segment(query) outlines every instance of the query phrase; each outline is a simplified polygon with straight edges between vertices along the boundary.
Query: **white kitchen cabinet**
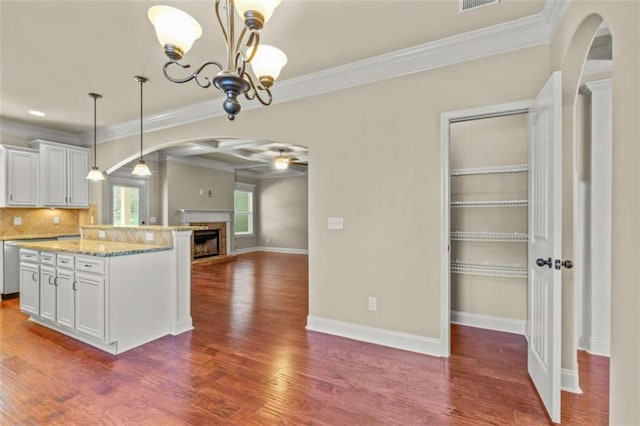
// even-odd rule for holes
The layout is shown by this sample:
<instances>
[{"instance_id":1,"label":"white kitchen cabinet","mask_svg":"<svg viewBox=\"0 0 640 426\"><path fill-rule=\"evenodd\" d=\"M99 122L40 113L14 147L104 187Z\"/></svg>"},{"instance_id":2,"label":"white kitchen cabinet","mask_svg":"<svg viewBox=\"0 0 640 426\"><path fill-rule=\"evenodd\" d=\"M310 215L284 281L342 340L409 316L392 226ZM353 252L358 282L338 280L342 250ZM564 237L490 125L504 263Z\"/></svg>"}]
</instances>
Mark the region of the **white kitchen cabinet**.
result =
<instances>
[{"instance_id":1,"label":"white kitchen cabinet","mask_svg":"<svg viewBox=\"0 0 640 426\"><path fill-rule=\"evenodd\" d=\"M0 149L0 207L15 206L20 206L33 207L37 205L38 197L37 185L38 177L38 151L31 149L2 145Z\"/></svg>"},{"instance_id":2,"label":"white kitchen cabinet","mask_svg":"<svg viewBox=\"0 0 640 426\"><path fill-rule=\"evenodd\" d=\"M59 326L74 330L75 324L75 301L74 262L74 256L65 254L60 254L57 256L56 287L57 313L56 322Z\"/></svg>"},{"instance_id":3,"label":"white kitchen cabinet","mask_svg":"<svg viewBox=\"0 0 640 426\"><path fill-rule=\"evenodd\" d=\"M89 202L88 191L88 184L86 177L88 171L89 149L77 147L40 140L35 140L30 145L39 148L40 158L41 204L45 206L70 207L87 207Z\"/></svg>"},{"instance_id":4,"label":"white kitchen cabinet","mask_svg":"<svg viewBox=\"0 0 640 426\"><path fill-rule=\"evenodd\" d=\"M35 263L21 262L20 265L20 308L22 312L38 316L40 315L40 288L39 265Z\"/></svg>"},{"instance_id":5,"label":"white kitchen cabinet","mask_svg":"<svg viewBox=\"0 0 640 426\"><path fill-rule=\"evenodd\" d=\"M40 270L40 282L39 286L40 292L40 316L45 319L52 321L56 321L56 285L55 287L56 270L54 266L41 265Z\"/></svg>"},{"instance_id":6,"label":"white kitchen cabinet","mask_svg":"<svg viewBox=\"0 0 640 426\"><path fill-rule=\"evenodd\" d=\"M77 332L102 341L105 339L105 282L104 275L76 272L75 293L75 328Z\"/></svg>"}]
</instances>

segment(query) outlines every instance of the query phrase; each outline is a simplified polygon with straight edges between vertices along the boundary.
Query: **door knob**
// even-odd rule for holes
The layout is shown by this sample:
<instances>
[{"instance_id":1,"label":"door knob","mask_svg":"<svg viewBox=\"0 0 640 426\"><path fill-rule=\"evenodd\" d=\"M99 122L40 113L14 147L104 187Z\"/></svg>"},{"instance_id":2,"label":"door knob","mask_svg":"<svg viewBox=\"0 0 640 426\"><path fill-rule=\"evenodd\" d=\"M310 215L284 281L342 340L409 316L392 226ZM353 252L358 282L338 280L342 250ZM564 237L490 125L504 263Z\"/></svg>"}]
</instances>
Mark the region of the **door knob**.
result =
<instances>
[{"instance_id":1,"label":"door knob","mask_svg":"<svg viewBox=\"0 0 640 426\"><path fill-rule=\"evenodd\" d=\"M546 264L550 269L552 266L552 260L550 256L549 258L545 260L546 259L538 258L536 261L537 266L542 267L544 267Z\"/></svg>"},{"instance_id":2,"label":"door knob","mask_svg":"<svg viewBox=\"0 0 640 426\"><path fill-rule=\"evenodd\" d=\"M570 269L573 268L574 264L571 260L566 260L562 262L562 266L566 268L566 269Z\"/></svg>"}]
</instances>

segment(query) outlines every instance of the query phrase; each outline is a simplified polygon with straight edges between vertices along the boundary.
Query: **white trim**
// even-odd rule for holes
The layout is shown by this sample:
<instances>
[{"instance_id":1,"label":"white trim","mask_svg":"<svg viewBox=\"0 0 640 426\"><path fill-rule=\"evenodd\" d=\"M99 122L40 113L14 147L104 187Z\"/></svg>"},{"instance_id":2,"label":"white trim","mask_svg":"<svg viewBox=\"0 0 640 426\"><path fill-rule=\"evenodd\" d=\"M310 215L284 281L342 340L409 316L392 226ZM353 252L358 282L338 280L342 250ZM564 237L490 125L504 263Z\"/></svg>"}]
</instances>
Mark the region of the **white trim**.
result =
<instances>
[{"instance_id":1,"label":"white trim","mask_svg":"<svg viewBox=\"0 0 640 426\"><path fill-rule=\"evenodd\" d=\"M613 60L586 60L584 66L582 75L586 76L603 72L612 72Z\"/></svg>"},{"instance_id":2,"label":"white trim","mask_svg":"<svg viewBox=\"0 0 640 426\"><path fill-rule=\"evenodd\" d=\"M593 355L603 356L606 357L610 357L610 343L611 342L599 339L591 338L589 342L589 347L587 350L587 352Z\"/></svg>"},{"instance_id":3,"label":"white trim","mask_svg":"<svg viewBox=\"0 0 640 426\"><path fill-rule=\"evenodd\" d=\"M421 336L395 331L378 328L309 315L307 318L306 330L329 334L390 347L419 353L438 357L442 356L441 351L441 343L439 339Z\"/></svg>"},{"instance_id":4,"label":"white trim","mask_svg":"<svg viewBox=\"0 0 640 426\"><path fill-rule=\"evenodd\" d=\"M450 290L451 286L450 279L450 270L451 266L450 257L450 172L449 156L450 136L450 123L456 121L495 116L529 110L534 104L533 99L508 103L478 107L447 112L441 114L441 194L441 209L442 213L441 230L441 258L440 315L440 340L442 345L441 354L448 357L450 353L450 333L451 313Z\"/></svg>"},{"instance_id":5,"label":"white trim","mask_svg":"<svg viewBox=\"0 0 640 426\"><path fill-rule=\"evenodd\" d=\"M284 253L293 254L308 255L309 252L308 249L285 248L275 247L270 247L258 246L257 248L256 246L256 251L268 252L277 253Z\"/></svg>"},{"instance_id":6,"label":"white trim","mask_svg":"<svg viewBox=\"0 0 640 426\"><path fill-rule=\"evenodd\" d=\"M420 72L490 56L540 45L548 43L567 10L568 0L546 0L542 11L530 16L437 40L332 68L301 76L278 83L272 90L275 103L281 103ZM220 105L223 96L219 96L206 101L144 117L146 133L225 115ZM139 120L135 119L98 130L97 142L104 142L135 135L139 133ZM92 132L87 132L79 137L87 145L92 141ZM243 104L244 111L261 106L256 102Z\"/></svg>"},{"instance_id":7,"label":"white trim","mask_svg":"<svg viewBox=\"0 0 640 426\"><path fill-rule=\"evenodd\" d=\"M43 139L48 141L52 141L86 147L91 145L89 139L85 140L81 140L80 136L76 134L59 130L55 130L4 118L0 120L0 133L10 135L27 139L29 141L37 139Z\"/></svg>"},{"instance_id":8,"label":"white trim","mask_svg":"<svg viewBox=\"0 0 640 426\"><path fill-rule=\"evenodd\" d=\"M503 332L525 335L526 320L520 320L489 315L478 314L456 311L451 311L451 322L455 324Z\"/></svg>"},{"instance_id":9,"label":"white trim","mask_svg":"<svg viewBox=\"0 0 640 426\"><path fill-rule=\"evenodd\" d=\"M579 377L577 371L561 368L561 390L564 391L577 394L582 394L583 392L579 386Z\"/></svg>"}]
</instances>

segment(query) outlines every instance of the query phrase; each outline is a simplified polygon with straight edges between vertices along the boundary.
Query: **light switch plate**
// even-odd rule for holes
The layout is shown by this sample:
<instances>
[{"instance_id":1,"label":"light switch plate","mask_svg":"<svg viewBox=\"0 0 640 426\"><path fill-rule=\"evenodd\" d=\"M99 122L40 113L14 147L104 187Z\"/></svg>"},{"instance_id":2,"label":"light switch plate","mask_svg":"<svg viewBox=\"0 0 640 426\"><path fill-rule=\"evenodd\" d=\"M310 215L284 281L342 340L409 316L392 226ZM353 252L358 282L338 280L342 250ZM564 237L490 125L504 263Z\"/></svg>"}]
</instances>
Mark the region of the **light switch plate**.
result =
<instances>
[{"instance_id":1,"label":"light switch plate","mask_svg":"<svg viewBox=\"0 0 640 426\"><path fill-rule=\"evenodd\" d=\"M22 225L22 218L20 217L14 217L13 220L13 225Z\"/></svg>"},{"instance_id":2,"label":"light switch plate","mask_svg":"<svg viewBox=\"0 0 640 426\"><path fill-rule=\"evenodd\" d=\"M60 220L59 216L54 216L53 219L53 224L60 224Z\"/></svg>"},{"instance_id":3,"label":"light switch plate","mask_svg":"<svg viewBox=\"0 0 640 426\"><path fill-rule=\"evenodd\" d=\"M154 234L151 232L146 232L145 235L145 240L150 242L154 240Z\"/></svg>"},{"instance_id":4,"label":"light switch plate","mask_svg":"<svg viewBox=\"0 0 640 426\"><path fill-rule=\"evenodd\" d=\"M155 218L157 217L151 216L150 216L149 220L150 224L155 224L157 219Z\"/></svg>"},{"instance_id":5,"label":"light switch plate","mask_svg":"<svg viewBox=\"0 0 640 426\"><path fill-rule=\"evenodd\" d=\"M99 230L98 235L99 238L105 238L106 236L106 231L102 230Z\"/></svg>"},{"instance_id":6,"label":"light switch plate","mask_svg":"<svg viewBox=\"0 0 640 426\"><path fill-rule=\"evenodd\" d=\"M328 220L328 229L331 230L340 230L344 229L344 221L343 217L329 217Z\"/></svg>"}]
</instances>

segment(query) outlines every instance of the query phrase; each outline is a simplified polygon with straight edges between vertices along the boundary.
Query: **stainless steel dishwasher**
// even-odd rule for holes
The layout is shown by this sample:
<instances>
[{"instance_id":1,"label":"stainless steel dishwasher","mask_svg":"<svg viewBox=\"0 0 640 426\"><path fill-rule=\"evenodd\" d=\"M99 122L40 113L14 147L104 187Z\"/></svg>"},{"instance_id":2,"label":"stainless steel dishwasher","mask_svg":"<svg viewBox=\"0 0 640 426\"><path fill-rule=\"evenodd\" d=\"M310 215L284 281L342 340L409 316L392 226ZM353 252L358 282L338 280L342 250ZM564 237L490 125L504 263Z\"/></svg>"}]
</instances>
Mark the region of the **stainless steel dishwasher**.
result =
<instances>
[{"instance_id":1,"label":"stainless steel dishwasher","mask_svg":"<svg viewBox=\"0 0 640 426\"><path fill-rule=\"evenodd\" d=\"M2 294L10 294L19 292L20 266L20 249L16 244L20 242L45 241L51 241L56 239L47 238L49 239L36 239L22 240L4 241L3 266L3 285Z\"/></svg>"}]
</instances>

